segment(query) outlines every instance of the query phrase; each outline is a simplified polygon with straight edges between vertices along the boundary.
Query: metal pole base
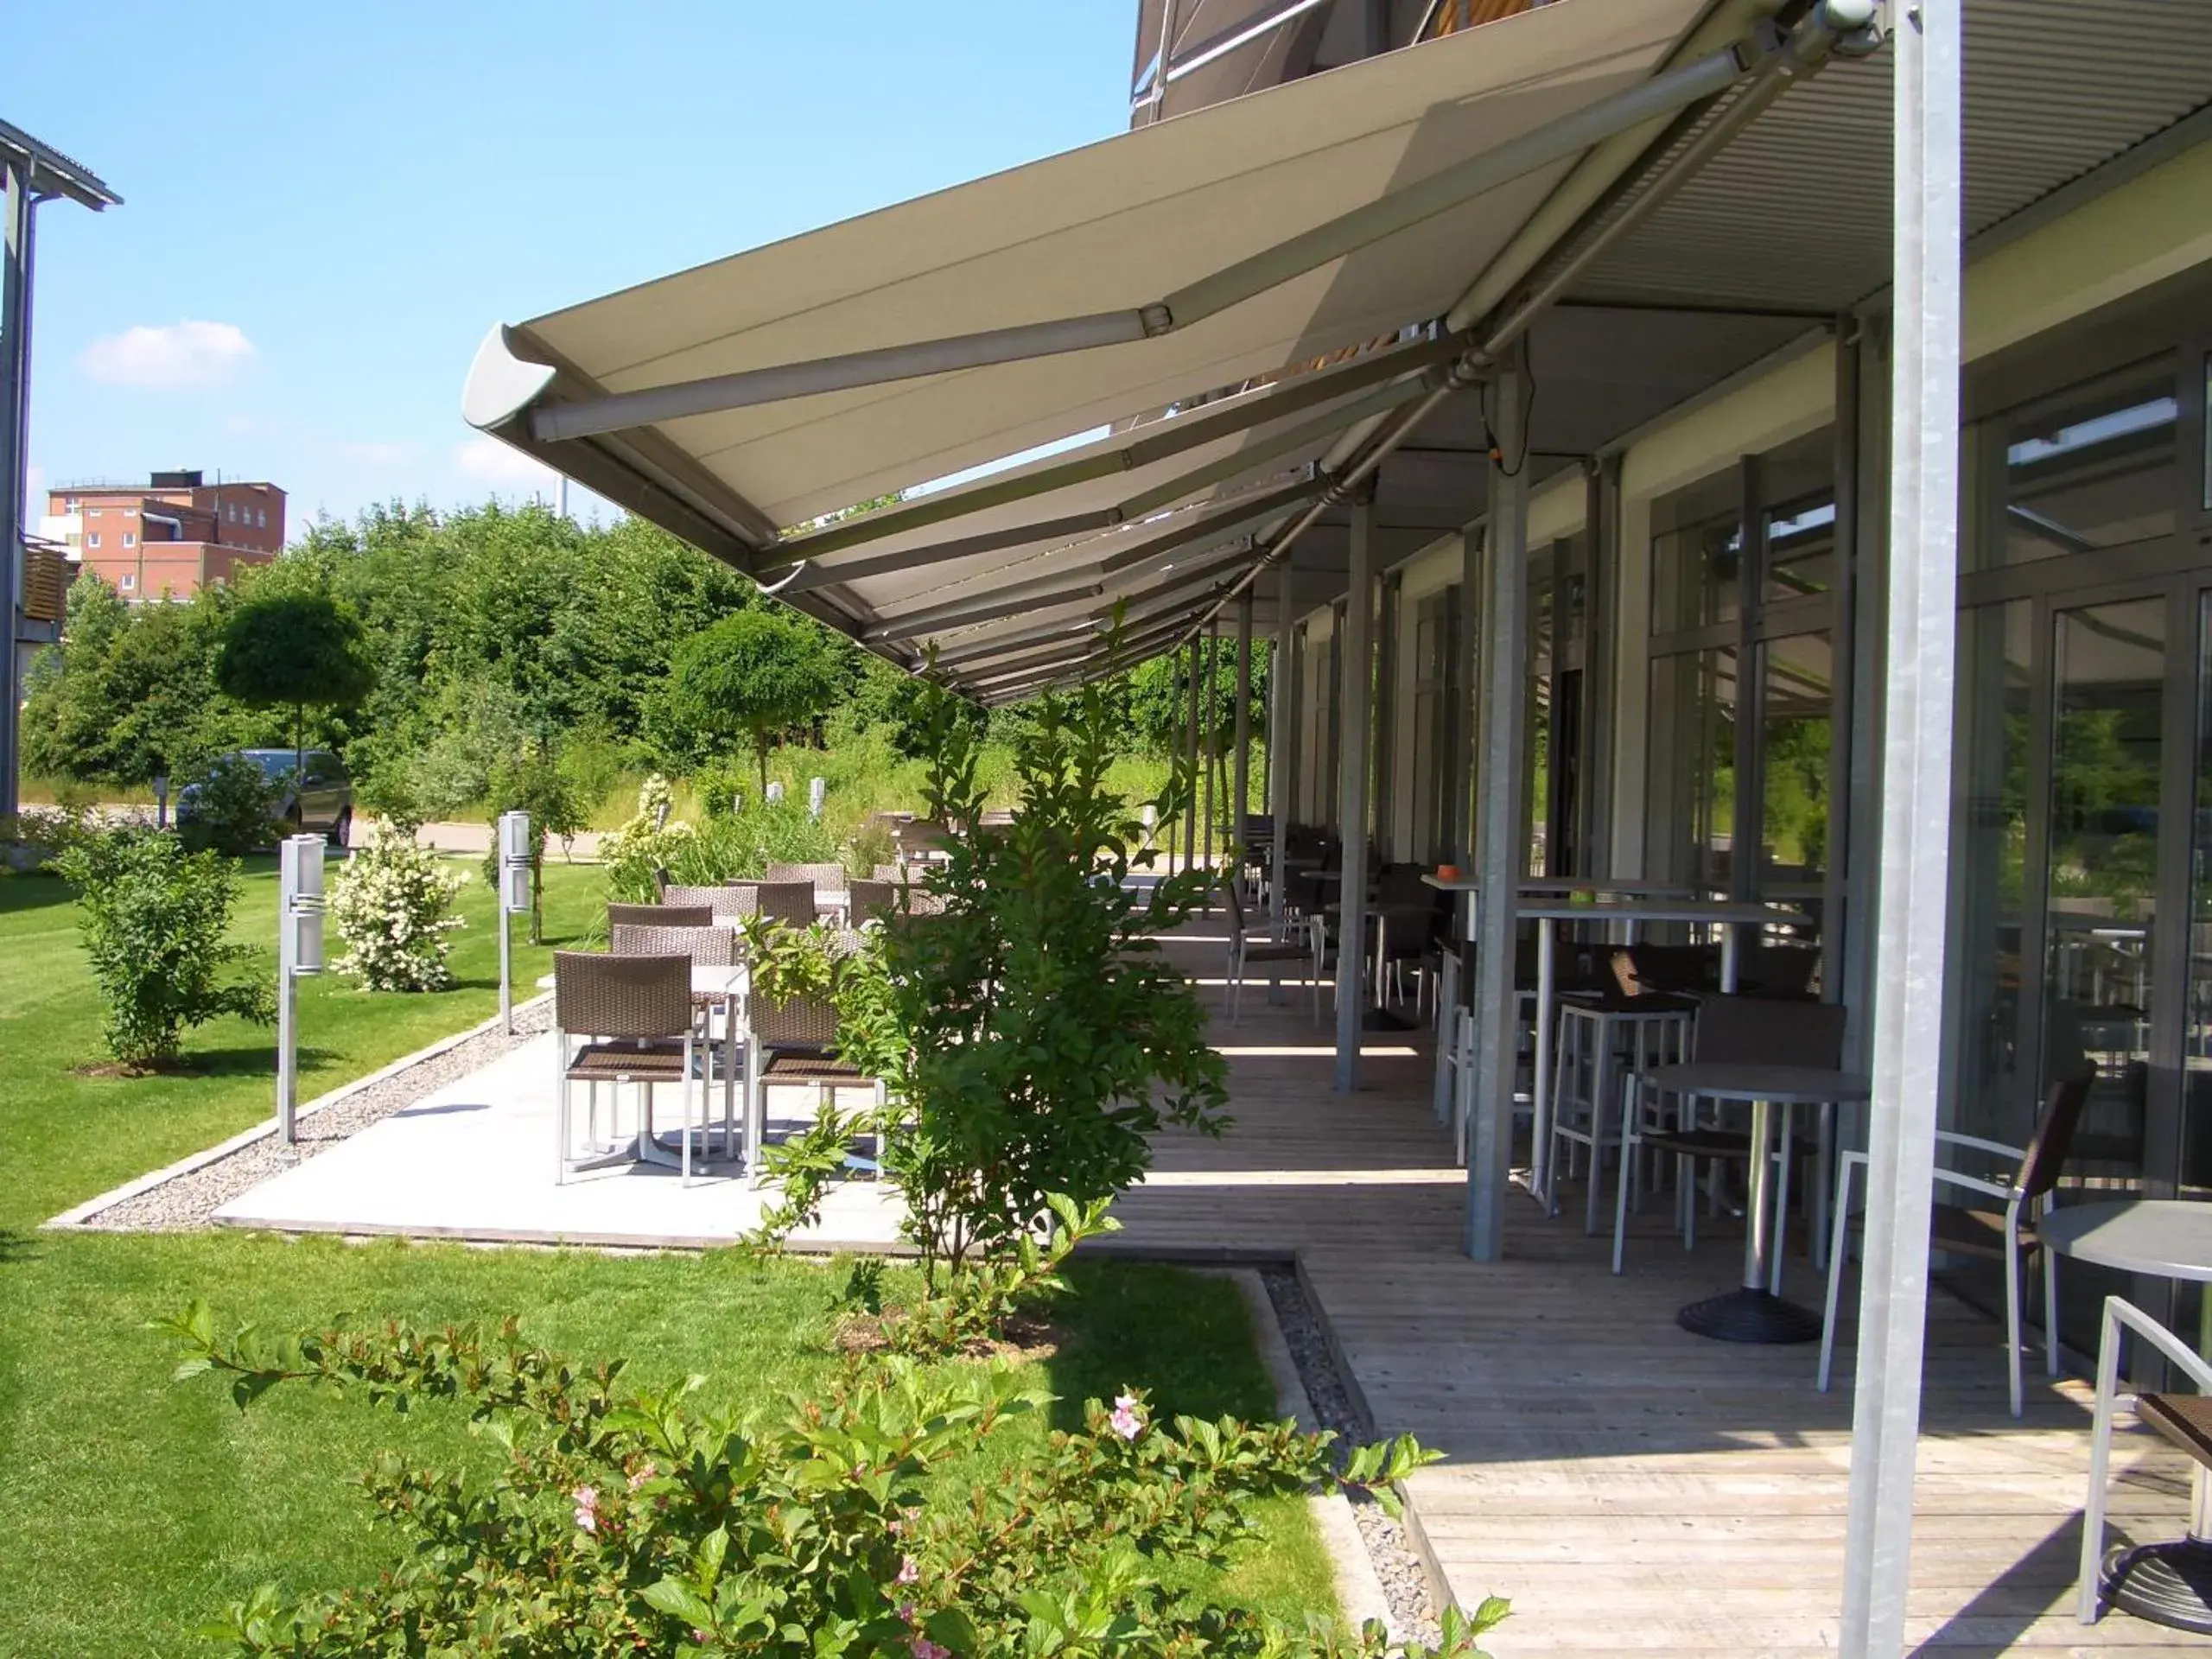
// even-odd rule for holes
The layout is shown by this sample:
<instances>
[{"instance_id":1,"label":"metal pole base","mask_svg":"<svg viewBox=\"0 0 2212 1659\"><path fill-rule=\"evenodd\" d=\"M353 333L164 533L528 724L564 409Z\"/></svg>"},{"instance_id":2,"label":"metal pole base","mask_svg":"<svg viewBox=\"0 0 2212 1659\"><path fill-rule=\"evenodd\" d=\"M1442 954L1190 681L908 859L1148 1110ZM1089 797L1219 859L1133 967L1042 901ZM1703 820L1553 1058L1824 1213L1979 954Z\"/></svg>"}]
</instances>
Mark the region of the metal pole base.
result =
<instances>
[{"instance_id":1,"label":"metal pole base","mask_svg":"<svg viewBox=\"0 0 2212 1659\"><path fill-rule=\"evenodd\" d=\"M2164 1626L2212 1636L2212 1544L2191 1538L2142 1546L2113 1548L2105 1557L2099 1588L2104 1603Z\"/></svg>"},{"instance_id":2,"label":"metal pole base","mask_svg":"<svg viewBox=\"0 0 2212 1659\"><path fill-rule=\"evenodd\" d=\"M1815 1341L1820 1337L1822 1325L1821 1315L1763 1290L1745 1287L1685 1306L1677 1313L1677 1324L1686 1331L1713 1339L1750 1344L1778 1344Z\"/></svg>"}]
</instances>

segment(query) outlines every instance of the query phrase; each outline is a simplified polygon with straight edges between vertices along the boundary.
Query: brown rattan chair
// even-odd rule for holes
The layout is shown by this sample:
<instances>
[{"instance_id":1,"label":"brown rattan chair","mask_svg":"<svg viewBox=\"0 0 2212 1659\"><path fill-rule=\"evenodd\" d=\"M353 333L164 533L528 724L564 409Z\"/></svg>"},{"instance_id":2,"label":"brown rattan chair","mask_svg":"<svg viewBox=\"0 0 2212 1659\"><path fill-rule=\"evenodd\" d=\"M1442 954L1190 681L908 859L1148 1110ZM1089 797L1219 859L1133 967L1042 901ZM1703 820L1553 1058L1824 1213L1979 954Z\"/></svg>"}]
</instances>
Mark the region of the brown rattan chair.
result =
<instances>
[{"instance_id":1,"label":"brown rattan chair","mask_svg":"<svg viewBox=\"0 0 2212 1659\"><path fill-rule=\"evenodd\" d=\"M734 883L715 886L666 886L663 891L664 905L707 909L715 925L727 925L730 917L753 914L753 883Z\"/></svg>"},{"instance_id":2,"label":"brown rattan chair","mask_svg":"<svg viewBox=\"0 0 2212 1659\"><path fill-rule=\"evenodd\" d=\"M691 1140L689 1108L695 1034L689 957L680 955L627 957L573 952L555 953L555 1027L558 1091L556 1184L564 1183L571 1166L570 1086L579 1080L592 1087L590 1134L596 1139L596 1084L636 1084L644 1090L632 1160L652 1155L654 1091L660 1084L675 1083L683 1092L684 1105L681 1166L683 1181L690 1182ZM571 1052L570 1038L584 1038L582 1049ZM593 1159L585 1166L599 1166L604 1160Z\"/></svg>"},{"instance_id":3,"label":"brown rattan chair","mask_svg":"<svg viewBox=\"0 0 2212 1659\"><path fill-rule=\"evenodd\" d=\"M941 855L952 834L944 824L931 821L918 819L898 826L894 831L894 842L899 860L902 864L932 856Z\"/></svg>"},{"instance_id":4,"label":"brown rattan chair","mask_svg":"<svg viewBox=\"0 0 2212 1659\"><path fill-rule=\"evenodd\" d=\"M756 993L748 999L747 1020L752 1052L747 1066L747 1130L748 1147L766 1147L766 1091L772 1084L804 1087L812 1092L817 1114L826 1098L833 1102L839 1089L864 1088L873 1091L880 1106L884 1099L884 1084L836 1054L837 1014L834 1005L825 1000L804 997L777 999ZM828 947L833 954L856 948L861 936L843 930L831 938ZM849 1163L872 1170L878 1166L874 1160L849 1157ZM760 1166L755 1158L756 1182Z\"/></svg>"},{"instance_id":5,"label":"brown rattan chair","mask_svg":"<svg viewBox=\"0 0 2212 1659\"><path fill-rule=\"evenodd\" d=\"M1284 964L1297 963L1301 975L1318 983L1319 969L1310 931L1303 938L1287 938L1281 941L1249 936L1249 925L1236 878L1233 874L1223 882L1230 930L1227 967L1229 1023L1234 1027L1240 1015L1242 987L1249 966L1270 965L1270 995L1279 989Z\"/></svg>"},{"instance_id":6,"label":"brown rattan chair","mask_svg":"<svg viewBox=\"0 0 2212 1659\"><path fill-rule=\"evenodd\" d=\"M907 870L902 863L877 863L872 868L870 879L880 882L904 884L907 879Z\"/></svg>"},{"instance_id":7,"label":"brown rattan chair","mask_svg":"<svg viewBox=\"0 0 2212 1659\"><path fill-rule=\"evenodd\" d=\"M772 861L766 867L763 879L768 882L809 882L817 888L834 892L843 889L847 883L847 874L843 864L836 862L810 862L793 863Z\"/></svg>"},{"instance_id":8,"label":"brown rattan chair","mask_svg":"<svg viewBox=\"0 0 2212 1659\"><path fill-rule=\"evenodd\" d=\"M853 925L892 914L897 906L898 887L888 880L854 879L848 885L848 920Z\"/></svg>"},{"instance_id":9,"label":"brown rattan chair","mask_svg":"<svg viewBox=\"0 0 2212 1659\"><path fill-rule=\"evenodd\" d=\"M764 880L753 885L754 912L761 918L799 927L810 926L816 920L815 884L810 880L783 881Z\"/></svg>"},{"instance_id":10,"label":"brown rattan chair","mask_svg":"<svg viewBox=\"0 0 2212 1659\"><path fill-rule=\"evenodd\" d=\"M730 966L739 962L739 936L734 928L703 924L642 925L619 922L612 928L611 954L626 957L682 955L698 966Z\"/></svg>"},{"instance_id":11,"label":"brown rattan chair","mask_svg":"<svg viewBox=\"0 0 2212 1659\"><path fill-rule=\"evenodd\" d=\"M672 904L638 905L611 903L607 906L607 917L610 931L625 926L704 928L713 924L713 912L710 906Z\"/></svg>"}]
</instances>

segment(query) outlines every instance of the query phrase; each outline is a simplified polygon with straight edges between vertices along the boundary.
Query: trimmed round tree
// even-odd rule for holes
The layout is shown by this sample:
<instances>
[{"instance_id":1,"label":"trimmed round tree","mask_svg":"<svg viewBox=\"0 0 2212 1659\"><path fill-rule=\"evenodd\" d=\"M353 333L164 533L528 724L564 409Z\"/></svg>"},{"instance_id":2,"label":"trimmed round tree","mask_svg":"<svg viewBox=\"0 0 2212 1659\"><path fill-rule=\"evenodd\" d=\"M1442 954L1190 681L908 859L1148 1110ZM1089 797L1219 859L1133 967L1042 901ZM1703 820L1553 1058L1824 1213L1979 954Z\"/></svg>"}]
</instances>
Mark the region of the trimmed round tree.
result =
<instances>
[{"instance_id":1,"label":"trimmed round tree","mask_svg":"<svg viewBox=\"0 0 2212 1659\"><path fill-rule=\"evenodd\" d=\"M754 752L761 791L766 792L768 753L785 733L827 710L842 683L840 662L818 626L762 607L738 612L689 639L676 651L662 709L670 735L696 760L725 751L742 741Z\"/></svg>"},{"instance_id":2,"label":"trimmed round tree","mask_svg":"<svg viewBox=\"0 0 2212 1659\"><path fill-rule=\"evenodd\" d=\"M303 764L303 722L307 708L351 708L365 699L374 684L375 672L361 625L351 610L327 594L270 593L245 598L227 617L214 666L216 683L225 694L253 709L291 709L296 766Z\"/></svg>"}]
</instances>

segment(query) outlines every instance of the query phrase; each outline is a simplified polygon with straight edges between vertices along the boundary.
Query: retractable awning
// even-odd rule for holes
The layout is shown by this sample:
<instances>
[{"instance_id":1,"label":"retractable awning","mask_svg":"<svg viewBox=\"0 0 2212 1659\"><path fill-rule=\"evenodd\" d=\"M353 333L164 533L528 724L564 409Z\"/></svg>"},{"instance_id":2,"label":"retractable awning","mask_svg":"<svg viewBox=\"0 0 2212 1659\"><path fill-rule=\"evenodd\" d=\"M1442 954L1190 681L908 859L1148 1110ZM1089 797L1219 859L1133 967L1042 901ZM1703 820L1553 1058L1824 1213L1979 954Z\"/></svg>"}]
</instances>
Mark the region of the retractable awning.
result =
<instances>
[{"instance_id":1,"label":"retractable awning","mask_svg":"<svg viewBox=\"0 0 2212 1659\"><path fill-rule=\"evenodd\" d=\"M1047 622L1093 626L1115 605L1169 601L1192 572L1315 502L1347 431L1363 430L1425 394L1466 345L1441 320L1590 147L1723 94L1774 41L1682 43L1706 0L1562 0L1516 18L1357 63L494 332L479 353L464 401L471 422L772 585L798 604L904 663L936 645L949 663ZM852 505L1103 429L1111 435L979 480L847 520L819 522ZM981 669L949 677L979 690Z\"/></svg>"}]
</instances>

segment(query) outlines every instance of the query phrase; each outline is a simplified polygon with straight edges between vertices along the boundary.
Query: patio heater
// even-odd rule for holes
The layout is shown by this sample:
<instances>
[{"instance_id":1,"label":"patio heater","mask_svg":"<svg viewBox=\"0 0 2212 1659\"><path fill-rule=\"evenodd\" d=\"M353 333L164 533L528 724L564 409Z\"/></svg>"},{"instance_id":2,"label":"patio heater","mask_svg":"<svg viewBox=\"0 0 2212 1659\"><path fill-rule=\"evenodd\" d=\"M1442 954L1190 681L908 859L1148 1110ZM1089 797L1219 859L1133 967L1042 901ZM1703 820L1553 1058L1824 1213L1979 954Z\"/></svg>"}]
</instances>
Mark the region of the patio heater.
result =
<instances>
[{"instance_id":1,"label":"patio heater","mask_svg":"<svg viewBox=\"0 0 2212 1659\"><path fill-rule=\"evenodd\" d=\"M288 836L280 846L279 953L276 1111L280 1136L287 1145L296 1142L297 1033L296 1028L296 979L321 972L324 965L324 838L315 834Z\"/></svg>"},{"instance_id":2,"label":"patio heater","mask_svg":"<svg viewBox=\"0 0 2212 1659\"><path fill-rule=\"evenodd\" d=\"M527 811L517 810L502 813L498 822L499 868L499 872L498 899L500 957L500 1012L503 1031L512 1034L512 918L530 912L533 854L531 819Z\"/></svg>"}]
</instances>

